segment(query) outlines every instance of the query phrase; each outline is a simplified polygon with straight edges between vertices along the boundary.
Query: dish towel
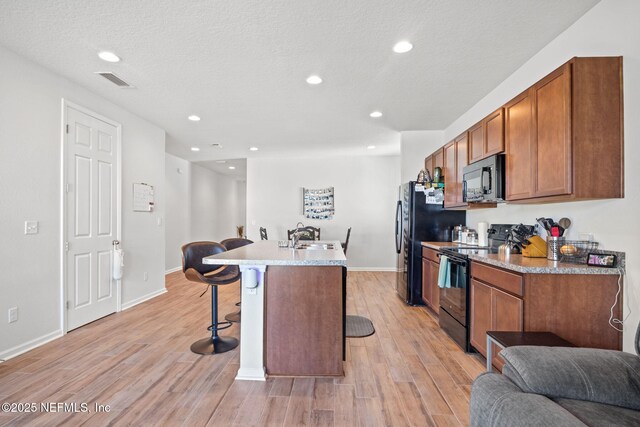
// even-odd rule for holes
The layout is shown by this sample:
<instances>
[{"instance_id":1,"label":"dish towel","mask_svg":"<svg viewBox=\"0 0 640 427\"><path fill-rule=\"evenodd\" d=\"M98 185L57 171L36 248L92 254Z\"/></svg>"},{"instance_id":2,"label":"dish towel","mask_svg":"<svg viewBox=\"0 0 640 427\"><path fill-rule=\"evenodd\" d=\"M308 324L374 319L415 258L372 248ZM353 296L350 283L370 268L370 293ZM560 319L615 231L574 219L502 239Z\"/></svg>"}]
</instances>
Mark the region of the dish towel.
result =
<instances>
[{"instance_id":1,"label":"dish towel","mask_svg":"<svg viewBox=\"0 0 640 427\"><path fill-rule=\"evenodd\" d=\"M438 286L441 288L450 288L451 286L450 276L449 259L444 255L440 255L440 261L438 279Z\"/></svg>"}]
</instances>

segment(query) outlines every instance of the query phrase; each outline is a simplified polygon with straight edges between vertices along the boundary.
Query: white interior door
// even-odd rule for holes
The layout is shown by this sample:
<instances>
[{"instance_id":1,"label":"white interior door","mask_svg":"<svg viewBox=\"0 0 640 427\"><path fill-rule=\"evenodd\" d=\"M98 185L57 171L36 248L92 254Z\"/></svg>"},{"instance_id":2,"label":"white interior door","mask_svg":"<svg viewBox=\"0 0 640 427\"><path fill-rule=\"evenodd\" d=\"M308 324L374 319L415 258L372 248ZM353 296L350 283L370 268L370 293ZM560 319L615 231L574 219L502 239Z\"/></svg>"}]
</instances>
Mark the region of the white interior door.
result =
<instances>
[{"instance_id":1,"label":"white interior door","mask_svg":"<svg viewBox=\"0 0 640 427\"><path fill-rule=\"evenodd\" d=\"M112 279L112 241L117 239L117 152L117 127L78 110L70 106L66 106L66 224L66 262L67 330L71 330L117 311L118 301L117 282Z\"/></svg>"}]
</instances>

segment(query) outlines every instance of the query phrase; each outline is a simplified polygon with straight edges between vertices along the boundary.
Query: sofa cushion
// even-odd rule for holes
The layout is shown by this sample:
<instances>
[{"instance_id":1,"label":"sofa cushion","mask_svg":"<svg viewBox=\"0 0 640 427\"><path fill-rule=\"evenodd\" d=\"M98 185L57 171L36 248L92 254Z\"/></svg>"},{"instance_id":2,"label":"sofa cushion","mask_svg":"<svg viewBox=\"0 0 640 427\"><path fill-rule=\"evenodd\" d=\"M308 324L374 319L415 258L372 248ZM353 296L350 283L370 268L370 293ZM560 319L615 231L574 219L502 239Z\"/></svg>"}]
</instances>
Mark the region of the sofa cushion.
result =
<instances>
[{"instance_id":1,"label":"sofa cushion","mask_svg":"<svg viewBox=\"0 0 640 427\"><path fill-rule=\"evenodd\" d=\"M540 394L554 398L562 398L591 401L633 409L640 410L640 357L625 352L599 349L532 346L517 346L505 349L500 353L506 362L502 372L524 391Z\"/></svg>"},{"instance_id":2,"label":"sofa cushion","mask_svg":"<svg viewBox=\"0 0 640 427\"><path fill-rule=\"evenodd\" d=\"M505 376L495 373L484 373L477 377L472 386L470 406L470 426L475 427L520 427L543 426L566 427L585 427L584 423L562 407L546 397L538 394L525 393Z\"/></svg>"},{"instance_id":3,"label":"sofa cushion","mask_svg":"<svg viewBox=\"0 0 640 427\"><path fill-rule=\"evenodd\" d=\"M640 426L640 411L609 405L593 402L589 402L581 400L565 399L555 399L556 403L558 404L589 426L606 426L635 427Z\"/></svg>"}]
</instances>

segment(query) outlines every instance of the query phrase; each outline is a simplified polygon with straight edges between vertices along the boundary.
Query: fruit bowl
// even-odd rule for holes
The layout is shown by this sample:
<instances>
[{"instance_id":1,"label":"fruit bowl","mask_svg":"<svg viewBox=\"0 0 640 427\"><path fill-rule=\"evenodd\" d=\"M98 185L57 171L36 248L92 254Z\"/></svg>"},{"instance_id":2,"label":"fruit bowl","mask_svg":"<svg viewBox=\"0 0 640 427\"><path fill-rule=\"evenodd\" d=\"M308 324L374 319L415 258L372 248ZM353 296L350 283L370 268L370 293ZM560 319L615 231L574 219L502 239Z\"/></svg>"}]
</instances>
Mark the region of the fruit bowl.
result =
<instances>
[{"instance_id":1,"label":"fruit bowl","mask_svg":"<svg viewBox=\"0 0 640 427\"><path fill-rule=\"evenodd\" d=\"M565 240L559 249L561 262L565 262L582 264L586 264L588 254L598 248L598 242L582 240Z\"/></svg>"}]
</instances>

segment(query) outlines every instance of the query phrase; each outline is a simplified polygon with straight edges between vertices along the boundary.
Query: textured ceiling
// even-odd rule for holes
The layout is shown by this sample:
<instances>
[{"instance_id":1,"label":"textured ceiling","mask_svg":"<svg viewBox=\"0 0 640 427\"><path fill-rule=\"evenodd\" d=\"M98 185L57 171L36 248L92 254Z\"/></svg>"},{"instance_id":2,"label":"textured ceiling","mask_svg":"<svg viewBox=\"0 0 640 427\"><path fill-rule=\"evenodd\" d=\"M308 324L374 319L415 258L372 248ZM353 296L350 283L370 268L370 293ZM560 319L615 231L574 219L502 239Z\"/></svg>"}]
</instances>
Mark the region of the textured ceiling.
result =
<instances>
[{"instance_id":1,"label":"textured ceiling","mask_svg":"<svg viewBox=\"0 0 640 427\"><path fill-rule=\"evenodd\" d=\"M167 130L167 152L194 161L259 157L341 154L396 154L399 149L399 131L445 128L595 4L598 0L386 0L232 0L224 1L170 0L52 1L1 0L0 5L0 44L66 77ZM136 87L122 90L92 73L109 70ZM95 54L100 50L112 50L124 59L118 64L103 63ZM400 39L411 40L415 48L407 54L395 54L390 48ZM311 74L321 74L324 84L309 87L304 79ZM190 114L200 115L203 120L195 124L185 119ZM368 117L374 109L385 114L380 120ZM188 150L192 145L202 147L197 154ZM253 144L261 148L257 153L247 151ZM223 149L210 148L211 143L223 144ZM367 150L366 145L377 145L376 150Z\"/></svg>"}]
</instances>

